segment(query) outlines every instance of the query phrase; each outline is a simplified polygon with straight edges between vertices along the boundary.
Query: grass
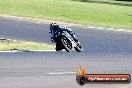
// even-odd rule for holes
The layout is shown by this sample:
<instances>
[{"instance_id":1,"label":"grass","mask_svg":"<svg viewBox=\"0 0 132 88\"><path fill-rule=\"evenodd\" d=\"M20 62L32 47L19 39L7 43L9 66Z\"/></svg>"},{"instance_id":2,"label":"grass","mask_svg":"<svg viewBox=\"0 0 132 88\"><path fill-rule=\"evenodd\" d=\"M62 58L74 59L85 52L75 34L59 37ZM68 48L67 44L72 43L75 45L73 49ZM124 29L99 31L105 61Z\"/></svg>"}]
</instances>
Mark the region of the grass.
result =
<instances>
[{"instance_id":1,"label":"grass","mask_svg":"<svg viewBox=\"0 0 132 88\"><path fill-rule=\"evenodd\" d=\"M19 41L9 40L0 40L0 51L5 51L18 50L54 50L55 48L55 46L51 45L38 43L30 42Z\"/></svg>"},{"instance_id":2,"label":"grass","mask_svg":"<svg viewBox=\"0 0 132 88\"><path fill-rule=\"evenodd\" d=\"M86 25L104 27L108 28L110 27L115 28L119 28L128 29L132 30L132 7L130 6L122 6L109 4L101 3L100 3L80 2L71 0L22 0L4 0L0 1L0 13L2 14L6 14L18 16L23 16L30 17L47 19L52 20L56 20L68 22L72 23L76 23Z\"/></svg>"},{"instance_id":3,"label":"grass","mask_svg":"<svg viewBox=\"0 0 132 88\"><path fill-rule=\"evenodd\" d=\"M126 6L132 6L132 1L130 0L131 1L127 0L72 0L75 1L86 2L99 3L112 4Z\"/></svg>"}]
</instances>

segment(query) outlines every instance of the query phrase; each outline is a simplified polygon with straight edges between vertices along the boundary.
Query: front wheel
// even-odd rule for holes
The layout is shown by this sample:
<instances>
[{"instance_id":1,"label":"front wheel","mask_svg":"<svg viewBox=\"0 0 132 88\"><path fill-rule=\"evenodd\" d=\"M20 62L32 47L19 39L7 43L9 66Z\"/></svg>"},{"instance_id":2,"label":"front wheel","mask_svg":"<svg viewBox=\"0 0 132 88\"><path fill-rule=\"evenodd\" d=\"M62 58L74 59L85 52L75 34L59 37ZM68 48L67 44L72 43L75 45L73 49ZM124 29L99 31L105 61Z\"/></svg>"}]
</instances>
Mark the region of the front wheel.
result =
<instances>
[{"instance_id":1,"label":"front wheel","mask_svg":"<svg viewBox=\"0 0 132 88\"><path fill-rule=\"evenodd\" d=\"M60 39L62 44L67 52L70 52L72 49L72 45L68 40L68 39L64 37L60 37L62 38Z\"/></svg>"}]
</instances>

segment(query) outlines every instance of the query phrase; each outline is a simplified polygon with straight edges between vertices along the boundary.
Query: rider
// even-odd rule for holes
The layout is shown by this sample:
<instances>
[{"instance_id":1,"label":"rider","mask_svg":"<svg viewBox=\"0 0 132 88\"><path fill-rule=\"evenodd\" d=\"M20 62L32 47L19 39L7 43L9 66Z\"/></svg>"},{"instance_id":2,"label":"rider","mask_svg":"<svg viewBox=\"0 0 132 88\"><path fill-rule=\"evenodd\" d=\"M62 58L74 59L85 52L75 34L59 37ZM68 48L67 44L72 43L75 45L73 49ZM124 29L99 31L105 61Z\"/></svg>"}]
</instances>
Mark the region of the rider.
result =
<instances>
[{"instance_id":1,"label":"rider","mask_svg":"<svg viewBox=\"0 0 132 88\"><path fill-rule=\"evenodd\" d=\"M78 41L75 36L75 35L71 29L65 26L59 26L59 25L55 23L51 23L50 25L50 29L51 33L53 33L60 31L66 31L73 37L76 42L78 42ZM51 38L52 42L54 38L54 33L53 35Z\"/></svg>"}]
</instances>

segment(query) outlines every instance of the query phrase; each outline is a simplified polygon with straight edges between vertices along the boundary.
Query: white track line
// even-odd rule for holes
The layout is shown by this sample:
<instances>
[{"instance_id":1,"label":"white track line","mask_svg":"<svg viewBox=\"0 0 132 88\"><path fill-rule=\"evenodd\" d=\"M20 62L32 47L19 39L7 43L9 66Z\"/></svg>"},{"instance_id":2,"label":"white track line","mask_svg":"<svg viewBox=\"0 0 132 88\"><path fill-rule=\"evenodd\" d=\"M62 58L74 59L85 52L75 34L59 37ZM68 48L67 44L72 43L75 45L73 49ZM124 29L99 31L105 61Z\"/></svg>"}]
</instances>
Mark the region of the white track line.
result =
<instances>
[{"instance_id":1,"label":"white track line","mask_svg":"<svg viewBox=\"0 0 132 88\"><path fill-rule=\"evenodd\" d=\"M71 74L69 75L73 74L76 74L76 72L49 72L48 75L66 75Z\"/></svg>"},{"instance_id":2,"label":"white track line","mask_svg":"<svg viewBox=\"0 0 132 88\"><path fill-rule=\"evenodd\" d=\"M38 51L36 52L41 51L39 52L44 51L49 52L47 51L51 52L55 52L57 50L29 50L32 51Z\"/></svg>"},{"instance_id":3,"label":"white track line","mask_svg":"<svg viewBox=\"0 0 132 88\"><path fill-rule=\"evenodd\" d=\"M132 32L132 30L122 29L109 28L97 27L87 26L89 27L82 27L84 28L88 28L93 29L97 30L95 29L104 30L112 31L119 32Z\"/></svg>"},{"instance_id":4,"label":"white track line","mask_svg":"<svg viewBox=\"0 0 132 88\"><path fill-rule=\"evenodd\" d=\"M0 53L7 53L20 52L55 52L55 50L14 50L12 51L0 51Z\"/></svg>"}]
</instances>

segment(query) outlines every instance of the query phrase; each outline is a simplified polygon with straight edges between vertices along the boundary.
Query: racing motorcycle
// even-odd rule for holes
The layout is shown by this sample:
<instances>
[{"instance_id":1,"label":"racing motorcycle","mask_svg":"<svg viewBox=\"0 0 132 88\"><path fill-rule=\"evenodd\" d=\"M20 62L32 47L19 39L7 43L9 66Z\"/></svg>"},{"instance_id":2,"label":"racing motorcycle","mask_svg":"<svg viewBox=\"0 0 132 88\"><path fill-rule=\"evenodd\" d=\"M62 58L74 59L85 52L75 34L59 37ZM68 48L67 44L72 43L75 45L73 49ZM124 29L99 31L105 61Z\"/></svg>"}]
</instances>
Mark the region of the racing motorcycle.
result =
<instances>
[{"instance_id":1,"label":"racing motorcycle","mask_svg":"<svg viewBox=\"0 0 132 88\"><path fill-rule=\"evenodd\" d=\"M81 46L79 40L77 43L73 37L74 35L75 37L75 32L73 36L72 36L66 31L58 31L60 32L56 31L54 34L54 38L51 39L53 39L52 42L56 43L56 51L60 51L60 50L64 49L68 52L72 51L74 48L77 52L81 52L82 51ZM54 33L50 32L49 32L52 37L53 35L52 34Z\"/></svg>"}]
</instances>

